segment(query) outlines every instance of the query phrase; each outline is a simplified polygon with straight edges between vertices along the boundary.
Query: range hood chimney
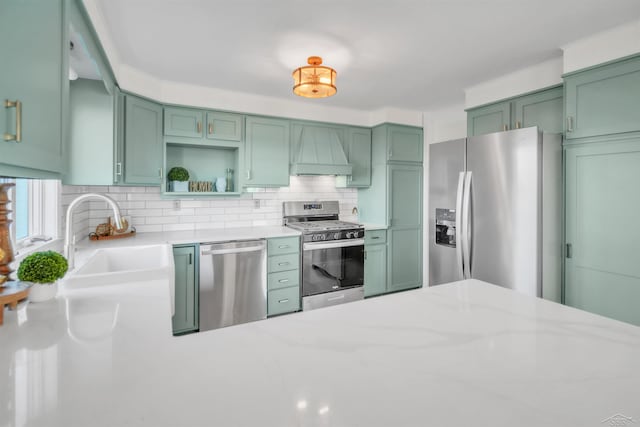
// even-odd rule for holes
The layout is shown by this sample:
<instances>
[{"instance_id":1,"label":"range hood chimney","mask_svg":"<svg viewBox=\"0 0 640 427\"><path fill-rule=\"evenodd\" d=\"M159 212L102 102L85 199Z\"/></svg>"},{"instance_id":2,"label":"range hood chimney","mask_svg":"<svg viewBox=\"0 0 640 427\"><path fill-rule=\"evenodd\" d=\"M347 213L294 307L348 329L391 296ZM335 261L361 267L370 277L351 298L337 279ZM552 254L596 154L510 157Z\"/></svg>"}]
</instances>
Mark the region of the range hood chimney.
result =
<instances>
[{"instance_id":1,"label":"range hood chimney","mask_svg":"<svg viewBox=\"0 0 640 427\"><path fill-rule=\"evenodd\" d=\"M298 133L294 133L294 150L298 149L294 154L293 162L291 166L291 173L294 175L351 175L352 171L352 167L347 160L340 137L336 130L328 127L314 126L301 126Z\"/></svg>"}]
</instances>

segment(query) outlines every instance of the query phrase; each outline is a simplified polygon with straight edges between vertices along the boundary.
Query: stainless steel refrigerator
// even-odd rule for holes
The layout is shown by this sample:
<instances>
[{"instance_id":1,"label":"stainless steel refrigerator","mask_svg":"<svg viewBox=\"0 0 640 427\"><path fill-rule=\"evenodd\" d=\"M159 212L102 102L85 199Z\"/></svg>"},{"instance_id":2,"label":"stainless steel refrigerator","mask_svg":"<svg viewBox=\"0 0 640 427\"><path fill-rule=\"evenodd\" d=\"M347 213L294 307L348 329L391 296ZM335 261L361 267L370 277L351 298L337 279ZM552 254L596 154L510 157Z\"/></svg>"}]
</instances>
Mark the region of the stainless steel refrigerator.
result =
<instances>
[{"instance_id":1,"label":"stainless steel refrigerator","mask_svg":"<svg viewBox=\"0 0 640 427\"><path fill-rule=\"evenodd\" d=\"M537 126L433 144L429 148L429 284L434 285L470 278L478 279L528 294L556 301L561 300L562 232L562 144L560 134L541 134Z\"/></svg>"}]
</instances>

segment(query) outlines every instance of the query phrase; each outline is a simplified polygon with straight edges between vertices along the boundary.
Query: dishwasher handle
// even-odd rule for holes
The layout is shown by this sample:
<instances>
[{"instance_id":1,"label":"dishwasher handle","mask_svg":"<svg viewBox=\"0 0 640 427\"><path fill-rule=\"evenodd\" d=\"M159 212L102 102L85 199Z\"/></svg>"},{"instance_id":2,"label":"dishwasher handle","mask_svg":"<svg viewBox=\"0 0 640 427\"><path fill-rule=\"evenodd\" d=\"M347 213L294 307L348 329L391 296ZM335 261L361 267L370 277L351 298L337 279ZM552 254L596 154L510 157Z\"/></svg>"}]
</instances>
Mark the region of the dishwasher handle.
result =
<instances>
[{"instance_id":1,"label":"dishwasher handle","mask_svg":"<svg viewBox=\"0 0 640 427\"><path fill-rule=\"evenodd\" d=\"M265 246L251 246L253 247L237 248L223 249L206 251L202 251L200 255L220 255L231 254L251 252L261 251L265 249Z\"/></svg>"}]
</instances>

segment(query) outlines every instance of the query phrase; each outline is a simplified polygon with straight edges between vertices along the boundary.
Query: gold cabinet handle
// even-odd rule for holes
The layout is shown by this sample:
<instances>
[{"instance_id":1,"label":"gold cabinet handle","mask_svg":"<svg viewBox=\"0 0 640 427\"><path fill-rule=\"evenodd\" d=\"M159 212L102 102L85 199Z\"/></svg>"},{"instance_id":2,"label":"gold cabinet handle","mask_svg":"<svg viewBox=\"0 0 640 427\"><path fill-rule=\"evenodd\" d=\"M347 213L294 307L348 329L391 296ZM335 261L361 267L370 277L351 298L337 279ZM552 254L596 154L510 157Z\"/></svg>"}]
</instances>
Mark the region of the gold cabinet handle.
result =
<instances>
[{"instance_id":1,"label":"gold cabinet handle","mask_svg":"<svg viewBox=\"0 0 640 427\"><path fill-rule=\"evenodd\" d=\"M213 134L213 125L214 124L210 123L208 125L208 132L209 134Z\"/></svg>"},{"instance_id":2,"label":"gold cabinet handle","mask_svg":"<svg viewBox=\"0 0 640 427\"><path fill-rule=\"evenodd\" d=\"M503 131L505 131L509 130L508 127L507 123L506 125L505 123L503 126Z\"/></svg>"},{"instance_id":3,"label":"gold cabinet handle","mask_svg":"<svg viewBox=\"0 0 640 427\"><path fill-rule=\"evenodd\" d=\"M16 108L16 134L4 133L4 141L12 141L21 142L22 126L22 102L18 100L14 101L10 101L7 99L4 103L5 108Z\"/></svg>"},{"instance_id":4,"label":"gold cabinet handle","mask_svg":"<svg viewBox=\"0 0 640 427\"><path fill-rule=\"evenodd\" d=\"M520 129L522 126L521 127L521 123L520 121L516 121L516 129Z\"/></svg>"},{"instance_id":5,"label":"gold cabinet handle","mask_svg":"<svg viewBox=\"0 0 640 427\"><path fill-rule=\"evenodd\" d=\"M199 120L197 123L197 132L200 133L201 133L202 129L202 124Z\"/></svg>"}]
</instances>

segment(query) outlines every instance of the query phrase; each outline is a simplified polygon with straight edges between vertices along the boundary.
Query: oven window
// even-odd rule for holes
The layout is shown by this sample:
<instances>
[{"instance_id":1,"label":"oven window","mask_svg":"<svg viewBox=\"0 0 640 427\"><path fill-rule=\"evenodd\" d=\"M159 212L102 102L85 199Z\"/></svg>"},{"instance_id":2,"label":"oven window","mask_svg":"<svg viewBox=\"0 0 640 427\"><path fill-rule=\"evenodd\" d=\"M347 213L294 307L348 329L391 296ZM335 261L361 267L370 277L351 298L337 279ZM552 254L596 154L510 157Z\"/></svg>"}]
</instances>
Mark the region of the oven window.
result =
<instances>
[{"instance_id":1,"label":"oven window","mask_svg":"<svg viewBox=\"0 0 640 427\"><path fill-rule=\"evenodd\" d=\"M364 245L358 245L349 247L305 250L303 257L303 276L302 295L306 296L329 292L363 285L364 269Z\"/></svg>"}]
</instances>

